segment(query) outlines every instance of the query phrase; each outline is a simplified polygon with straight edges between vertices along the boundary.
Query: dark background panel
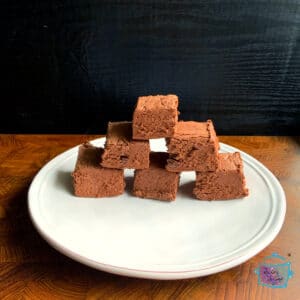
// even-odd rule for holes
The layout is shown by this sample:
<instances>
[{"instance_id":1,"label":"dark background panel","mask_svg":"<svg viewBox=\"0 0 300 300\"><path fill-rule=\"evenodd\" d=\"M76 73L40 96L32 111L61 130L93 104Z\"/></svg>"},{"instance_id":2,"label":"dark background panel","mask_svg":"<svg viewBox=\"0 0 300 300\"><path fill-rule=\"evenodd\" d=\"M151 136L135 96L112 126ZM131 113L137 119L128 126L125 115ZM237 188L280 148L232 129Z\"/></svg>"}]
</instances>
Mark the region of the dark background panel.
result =
<instances>
[{"instance_id":1,"label":"dark background panel","mask_svg":"<svg viewBox=\"0 0 300 300\"><path fill-rule=\"evenodd\" d=\"M298 134L300 120L300 1L234 1L106 1L86 0L64 1L12 1L1 1L1 64L2 108L0 114L0 132L89 133L105 133L107 120L130 120L138 95L176 93L180 98L181 119L190 120L214 119L218 134Z\"/></svg>"}]
</instances>

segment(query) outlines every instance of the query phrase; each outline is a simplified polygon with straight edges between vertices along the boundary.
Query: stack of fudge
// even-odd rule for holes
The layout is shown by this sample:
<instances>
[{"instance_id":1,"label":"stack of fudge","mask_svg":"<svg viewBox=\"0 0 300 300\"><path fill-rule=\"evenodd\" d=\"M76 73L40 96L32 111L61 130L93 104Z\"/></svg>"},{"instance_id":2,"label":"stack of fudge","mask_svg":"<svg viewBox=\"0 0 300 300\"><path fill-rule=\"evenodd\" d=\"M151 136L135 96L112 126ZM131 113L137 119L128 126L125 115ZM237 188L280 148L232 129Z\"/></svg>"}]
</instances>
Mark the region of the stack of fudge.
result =
<instances>
[{"instance_id":1,"label":"stack of fudge","mask_svg":"<svg viewBox=\"0 0 300 300\"><path fill-rule=\"evenodd\" d=\"M135 169L132 194L138 197L170 201L175 200L179 184L180 172L187 171L196 171L196 178L193 193L196 198L202 200L220 200L240 198L248 195L243 172L243 163L239 152L231 153L219 153L219 142L212 121L201 122L187 121L178 121L178 97L175 95L139 96L133 115L133 122L109 122L104 150L87 143L80 145L73 177L75 195L82 197L108 197L122 194L125 190L124 169ZM151 152L149 140L157 138L166 138L167 152Z\"/></svg>"}]
</instances>

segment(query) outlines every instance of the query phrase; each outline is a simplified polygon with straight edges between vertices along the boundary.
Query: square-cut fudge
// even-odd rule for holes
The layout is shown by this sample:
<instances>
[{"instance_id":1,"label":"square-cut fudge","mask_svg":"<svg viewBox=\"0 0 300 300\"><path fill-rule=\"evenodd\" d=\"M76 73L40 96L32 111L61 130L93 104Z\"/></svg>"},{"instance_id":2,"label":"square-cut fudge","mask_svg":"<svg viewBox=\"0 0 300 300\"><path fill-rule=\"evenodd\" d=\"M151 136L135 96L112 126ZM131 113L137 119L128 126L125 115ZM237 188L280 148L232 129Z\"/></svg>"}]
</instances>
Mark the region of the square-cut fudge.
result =
<instances>
[{"instance_id":1,"label":"square-cut fudge","mask_svg":"<svg viewBox=\"0 0 300 300\"><path fill-rule=\"evenodd\" d=\"M174 133L175 126L178 120L178 97L175 95L158 95L154 96L143 96L139 97L137 103L133 116L133 138L139 140L145 140L149 139L158 138L171 137Z\"/></svg>"},{"instance_id":2,"label":"square-cut fudge","mask_svg":"<svg viewBox=\"0 0 300 300\"><path fill-rule=\"evenodd\" d=\"M99 165L99 160L103 151L102 148L95 147L89 143L85 143L79 147L77 160L73 174L72 172L73 180L74 192L76 196L83 197L107 197L120 195L124 192L125 186L124 175L123 170L115 169L110 169L104 168Z\"/></svg>"},{"instance_id":3,"label":"square-cut fudge","mask_svg":"<svg viewBox=\"0 0 300 300\"><path fill-rule=\"evenodd\" d=\"M182 121L177 123L173 137L167 139L167 145L169 156L166 167L168 171L178 172L195 170L196 171L213 171L217 169L218 163L218 156L219 144L213 124L211 120L206 121L208 122Z\"/></svg>"},{"instance_id":4,"label":"square-cut fudge","mask_svg":"<svg viewBox=\"0 0 300 300\"><path fill-rule=\"evenodd\" d=\"M147 198L170 201L175 200L179 182L179 173L169 172L165 169L166 159L167 161L168 154L163 152L151 152L150 157L150 166L148 169L140 170L135 170L134 177L133 190L133 194L138 197Z\"/></svg>"},{"instance_id":5,"label":"square-cut fudge","mask_svg":"<svg viewBox=\"0 0 300 300\"><path fill-rule=\"evenodd\" d=\"M245 177L244 177L242 160L239 151L234 153L220 153L219 158L218 169L213 172L196 172L196 180L195 187L193 192L197 199L206 200L222 200L239 198L244 197L248 195L248 190L246 187Z\"/></svg>"},{"instance_id":6,"label":"square-cut fudge","mask_svg":"<svg viewBox=\"0 0 300 300\"><path fill-rule=\"evenodd\" d=\"M101 165L104 167L121 169L125 168L140 169L144 169L149 167L149 163L150 147L149 141L137 141L132 139L132 122L109 122L108 125L107 135L104 152L102 156L102 160Z\"/></svg>"}]
</instances>

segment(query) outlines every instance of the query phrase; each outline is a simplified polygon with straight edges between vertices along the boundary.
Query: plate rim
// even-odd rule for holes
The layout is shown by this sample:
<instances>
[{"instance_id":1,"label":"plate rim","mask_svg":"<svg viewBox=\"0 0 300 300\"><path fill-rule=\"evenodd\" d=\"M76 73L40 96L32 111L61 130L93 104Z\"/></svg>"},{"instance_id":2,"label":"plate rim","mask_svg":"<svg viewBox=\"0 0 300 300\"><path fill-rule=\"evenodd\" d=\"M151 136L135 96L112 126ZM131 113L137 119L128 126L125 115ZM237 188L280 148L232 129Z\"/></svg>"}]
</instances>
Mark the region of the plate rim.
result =
<instances>
[{"instance_id":1,"label":"plate rim","mask_svg":"<svg viewBox=\"0 0 300 300\"><path fill-rule=\"evenodd\" d=\"M271 171L259 161L252 156L242 151L235 147L220 142L220 147L221 151L226 151L230 152L239 151L243 159L252 161L257 167L268 175L268 178L272 180L275 185L281 201L281 207L275 228L273 227L271 232L261 241L256 242L252 247L244 249L240 255L224 262L212 266L202 267L192 270L185 270L175 271L169 270L165 271L157 270L148 270L124 267L100 262L84 256L69 249L51 237L51 236L39 222L34 213L34 194L36 186L39 182L40 177L54 164L51 168L55 168L55 162L59 162L69 155L72 155L74 151L78 150L79 145L73 147L57 155L43 166L34 177L29 187L27 201L27 206L30 218L35 228L42 237L55 249L59 252L76 261L93 268L110 273L132 277L151 279L162 279L164 280L189 278L205 276L226 270L241 264L256 255L270 244L276 238L284 223L286 211L286 199L284 191L279 181ZM105 136L91 141L96 144L105 141Z\"/></svg>"}]
</instances>

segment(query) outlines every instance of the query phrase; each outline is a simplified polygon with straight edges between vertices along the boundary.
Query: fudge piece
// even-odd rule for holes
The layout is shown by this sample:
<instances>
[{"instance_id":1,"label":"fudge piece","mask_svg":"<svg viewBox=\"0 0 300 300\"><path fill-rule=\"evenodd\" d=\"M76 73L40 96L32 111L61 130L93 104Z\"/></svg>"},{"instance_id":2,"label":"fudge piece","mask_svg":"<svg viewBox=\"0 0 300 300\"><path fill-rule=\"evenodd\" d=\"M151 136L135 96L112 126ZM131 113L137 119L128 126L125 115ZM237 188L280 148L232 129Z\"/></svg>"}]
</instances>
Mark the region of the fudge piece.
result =
<instances>
[{"instance_id":1,"label":"fudge piece","mask_svg":"<svg viewBox=\"0 0 300 300\"><path fill-rule=\"evenodd\" d=\"M246 187L245 178L243 172L243 165L241 157L239 151L234 153L220 153L219 158L218 169L213 172L196 172L196 183L193 192L197 199L208 200L222 200L239 198L244 197L248 195L248 190Z\"/></svg>"},{"instance_id":2,"label":"fudge piece","mask_svg":"<svg viewBox=\"0 0 300 300\"><path fill-rule=\"evenodd\" d=\"M167 170L175 172L196 170L194 171L213 171L217 169L218 163L218 157L219 143L211 119L206 122L182 121L177 123L173 137L167 139L167 144L169 156L166 167Z\"/></svg>"},{"instance_id":3,"label":"fudge piece","mask_svg":"<svg viewBox=\"0 0 300 300\"><path fill-rule=\"evenodd\" d=\"M164 200L170 201L175 200L179 182L179 173L169 172L165 169L166 159L167 161L168 154L164 152L150 152L150 166L148 169L140 170L135 170L134 177L133 190L133 194L138 197L155 199Z\"/></svg>"},{"instance_id":4,"label":"fudge piece","mask_svg":"<svg viewBox=\"0 0 300 300\"><path fill-rule=\"evenodd\" d=\"M89 143L85 143L79 147L77 160L73 174L72 172L73 179L73 183L75 195L81 197L106 197L119 195L123 193L125 188L125 184L123 170L114 169L110 169L104 168L99 165L99 160L104 149L95 147Z\"/></svg>"},{"instance_id":5,"label":"fudge piece","mask_svg":"<svg viewBox=\"0 0 300 300\"><path fill-rule=\"evenodd\" d=\"M178 119L178 97L175 95L158 95L154 96L145 96L139 97L137 103L133 116L133 139L144 140L156 138L171 137L174 133L174 129Z\"/></svg>"},{"instance_id":6,"label":"fudge piece","mask_svg":"<svg viewBox=\"0 0 300 300\"><path fill-rule=\"evenodd\" d=\"M132 122L109 122L108 125L107 135L104 152L102 155L102 160L101 164L103 167L120 169L127 168L140 169L144 169L149 167L149 162L150 146L149 141L136 141L132 139Z\"/></svg>"}]
</instances>

